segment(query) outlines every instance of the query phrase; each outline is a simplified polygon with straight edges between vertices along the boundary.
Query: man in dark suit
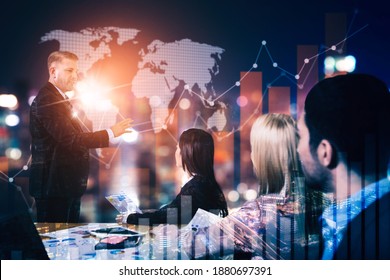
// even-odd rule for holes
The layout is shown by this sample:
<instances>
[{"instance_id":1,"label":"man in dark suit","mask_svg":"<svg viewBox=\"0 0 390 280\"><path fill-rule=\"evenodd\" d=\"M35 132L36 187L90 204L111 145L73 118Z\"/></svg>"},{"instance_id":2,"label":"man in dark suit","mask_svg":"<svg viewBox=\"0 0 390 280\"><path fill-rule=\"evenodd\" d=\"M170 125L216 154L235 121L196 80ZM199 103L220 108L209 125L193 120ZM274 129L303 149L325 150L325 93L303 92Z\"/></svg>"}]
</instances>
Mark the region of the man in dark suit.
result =
<instances>
[{"instance_id":1,"label":"man in dark suit","mask_svg":"<svg viewBox=\"0 0 390 280\"><path fill-rule=\"evenodd\" d=\"M81 197L86 190L89 168L89 149L107 147L111 138L120 136L130 127L131 119L126 119L116 124L109 129L93 132L83 132L79 120L73 115L72 106L67 99L65 92L73 90L78 78L78 57L71 52L55 51L48 58L49 81L39 92L32 104L30 110L30 129L32 140L31 150L32 158L30 173L30 194L35 198L37 211L37 222L79 222Z\"/></svg>"},{"instance_id":2,"label":"man in dark suit","mask_svg":"<svg viewBox=\"0 0 390 280\"><path fill-rule=\"evenodd\" d=\"M298 149L308 187L315 188L327 194L331 201L330 206L325 209L321 217L322 221L322 236L324 243L323 259L390 259L390 172L389 168L390 146L390 94L386 85L378 79L372 76L364 74L349 74L322 80L311 89L305 101L305 111L298 123L298 127L300 138Z\"/></svg>"}]
</instances>

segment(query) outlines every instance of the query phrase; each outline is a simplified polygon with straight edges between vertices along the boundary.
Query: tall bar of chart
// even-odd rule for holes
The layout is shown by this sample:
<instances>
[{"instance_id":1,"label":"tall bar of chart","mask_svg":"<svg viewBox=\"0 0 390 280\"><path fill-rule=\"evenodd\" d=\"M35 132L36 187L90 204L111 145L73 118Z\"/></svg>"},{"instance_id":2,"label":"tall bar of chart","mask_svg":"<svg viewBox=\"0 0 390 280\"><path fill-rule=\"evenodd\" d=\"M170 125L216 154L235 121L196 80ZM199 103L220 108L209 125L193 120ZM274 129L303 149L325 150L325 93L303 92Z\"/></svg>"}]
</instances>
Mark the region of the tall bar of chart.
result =
<instances>
[{"instance_id":1,"label":"tall bar of chart","mask_svg":"<svg viewBox=\"0 0 390 280\"><path fill-rule=\"evenodd\" d=\"M3 185L7 185L8 183L8 171L9 167L8 158L6 157L0 157L0 184Z\"/></svg>"},{"instance_id":2,"label":"tall bar of chart","mask_svg":"<svg viewBox=\"0 0 390 280\"><path fill-rule=\"evenodd\" d=\"M235 160L240 161L240 180L248 184L254 180L253 168L250 155L250 131L253 123L258 116L262 114L262 102L263 92L262 88L263 84L262 77L262 72L241 72L241 78L239 102L240 110L240 158Z\"/></svg>"},{"instance_id":3,"label":"tall bar of chart","mask_svg":"<svg viewBox=\"0 0 390 280\"><path fill-rule=\"evenodd\" d=\"M318 79L318 47L314 45L298 45L297 50L297 73L300 73L300 80L298 81L297 94L297 119L301 115L304 109L304 104L307 94L312 87L317 83ZM305 68L303 64L308 64ZM309 63L305 63L306 60Z\"/></svg>"},{"instance_id":4,"label":"tall bar of chart","mask_svg":"<svg viewBox=\"0 0 390 280\"><path fill-rule=\"evenodd\" d=\"M215 174L217 181L221 186L222 190L229 190L233 189L234 155L233 151L234 149L234 139L233 135L229 135L229 132L222 131L217 134L214 134L215 153L214 157L215 163Z\"/></svg>"},{"instance_id":5,"label":"tall bar of chart","mask_svg":"<svg viewBox=\"0 0 390 280\"><path fill-rule=\"evenodd\" d=\"M290 87L270 87L268 93L268 112L271 113L279 113L290 114L291 100L291 98Z\"/></svg>"},{"instance_id":6,"label":"tall bar of chart","mask_svg":"<svg viewBox=\"0 0 390 280\"><path fill-rule=\"evenodd\" d=\"M326 13L325 18L325 43L328 47L333 45L339 42L343 42L338 45L335 51L341 51L345 50L346 44L345 38L347 33L347 27L346 29L347 24L346 15L345 13ZM335 52L332 54L340 54L340 52Z\"/></svg>"}]
</instances>

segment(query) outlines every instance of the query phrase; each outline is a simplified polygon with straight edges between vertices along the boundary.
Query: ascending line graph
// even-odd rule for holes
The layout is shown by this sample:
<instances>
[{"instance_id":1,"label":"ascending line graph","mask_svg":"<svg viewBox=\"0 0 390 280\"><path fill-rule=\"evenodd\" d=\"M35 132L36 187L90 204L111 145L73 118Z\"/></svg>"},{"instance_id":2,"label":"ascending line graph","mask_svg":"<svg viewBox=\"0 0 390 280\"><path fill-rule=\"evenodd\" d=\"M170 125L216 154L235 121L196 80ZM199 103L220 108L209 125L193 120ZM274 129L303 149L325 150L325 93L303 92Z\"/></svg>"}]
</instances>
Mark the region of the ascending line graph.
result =
<instances>
[{"instance_id":1,"label":"ascending line graph","mask_svg":"<svg viewBox=\"0 0 390 280\"><path fill-rule=\"evenodd\" d=\"M241 131L260 111L260 107L263 101L263 97L267 94L269 89L278 81L283 78L287 79L292 85L300 89L304 88L306 84L307 78L312 71L315 64L320 56L330 51L337 51L341 53L347 40L365 29L368 25L362 27L351 33L350 33L356 14L355 13L344 39L331 46L323 48L320 52L310 57L305 58L299 71L289 71L278 63L274 58L271 51L268 47L267 41L263 40L260 45L259 50L254 61L247 71L246 70L239 80L235 82L225 90L219 94L215 94L214 97L207 98L195 91L187 85L185 85L177 100L165 121L159 128L166 132L176 144L178 139L168 130L168 123L172 120L175 109L179 106L180 101L188 95L197 97L205 104L213 106L236 87L240 87L242 83L250 73L258 69L262 52L265 52L270 62L274 68L280 70L279 75L274 78L269 82L266 85L261 98L252 113L246 119L241 121L241 124L230 131L221 135L213 130L209 130L219 142L235 133ZM20 170L10 177L4 172L0 171L0 179L18 187L14 182L16 177L20 176L25 171L27 171L31 162L31 155L27 162ZM103 164L109 169L114 158L122 145L124 141L120 139L115 148L110 158L102 158L91 153L91 157ZM197 111L193 125L194 127L199 121L207 127L207 120L203 118L201 114ZM131 83L118 85L105 90L109 92L119 88L130 87ZM151 121L132 124L134 129L139 126L150 124ZM86 124L75 114L86 131L90 131ZM154 130L155 128L136 131L140 134ZM305 76L301 75L308 66L309 68ZM101 127L103 122L104 114L98 127ZM120 118L125 119L122 113L118 112Z\"/></svg>"}]
</instances>

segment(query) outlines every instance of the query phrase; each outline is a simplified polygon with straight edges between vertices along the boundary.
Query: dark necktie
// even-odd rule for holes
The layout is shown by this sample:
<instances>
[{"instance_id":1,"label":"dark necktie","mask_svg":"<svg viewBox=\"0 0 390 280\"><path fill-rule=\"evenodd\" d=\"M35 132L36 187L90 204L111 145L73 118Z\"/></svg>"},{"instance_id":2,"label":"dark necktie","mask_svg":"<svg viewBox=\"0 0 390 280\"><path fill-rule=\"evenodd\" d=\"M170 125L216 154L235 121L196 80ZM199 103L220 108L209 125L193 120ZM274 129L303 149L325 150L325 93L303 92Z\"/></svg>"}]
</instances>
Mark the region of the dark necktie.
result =
<instances>
[{"instance_id":1,"label":"dark necktie","mask_svg":"<svg viewBox=\"0 0 390 280\"><path fill-rule=\"evenodd\" d=\"M79 131L83 131L82 128L80 121L78 118L74 117L73 106L71 105L70 100L68 96L64 94L65 96L65 103L70 111L72 116L72 120L73 120L72 122L75 127L77 127L77 128Z\"/></svg>"},{"instance_id":2,"label":"dark necktie","mask_svg":"<svg viewBox=\"0 0 390 280\"><path fill-rule=\"evenodd\" d=\"M68 96L65 94L64 93L65 99L65 103L72 112L73 107L70 102L69 100L70 100Z\"/></svg>"}]
</instances>

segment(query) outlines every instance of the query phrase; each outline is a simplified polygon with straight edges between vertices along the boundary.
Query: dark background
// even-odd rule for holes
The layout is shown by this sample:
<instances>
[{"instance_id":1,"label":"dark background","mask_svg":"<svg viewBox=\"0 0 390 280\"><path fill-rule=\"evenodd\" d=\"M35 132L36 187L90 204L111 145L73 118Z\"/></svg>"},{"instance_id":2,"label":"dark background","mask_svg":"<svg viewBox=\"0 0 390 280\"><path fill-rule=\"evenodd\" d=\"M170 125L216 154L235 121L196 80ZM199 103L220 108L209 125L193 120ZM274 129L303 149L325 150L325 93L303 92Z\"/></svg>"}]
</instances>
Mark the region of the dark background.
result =
<instances>
[{"instance_id":1,"label":"dark background","mask_svg":"<svg viewBox=\"0 0 390 280\"><path fill-rule=\"evenodd\" d=\"M219 74L213 79L213 85L217 94L223 92L240 79L240 72L249 70L256 59L263 40L267 41L267 47L272 58L281 67L291 73L295 73L297 68L297 46L302 45L317 45L320 54L318 62L319 79L323 78L323 61L330 46L347 37L341 55L353 55L356 59L356 72L370 73L380 78L390 85L388 66L390 59L390 14L385 1L342 1L338 0L316 1L244 1L203 0L191 1L178 0L158 1L144 0L140 1L124 0L98 1L7 1L0 6L0 93L13 93L19 98L18 114L23 117L19 126L12 128L4 127L3 118L8 111L0 107L1 134L10 138L0 142L0 157L4 157L6 145L19 147L23 152L22 160L16 161L8 160L8 176L15 176L27 161L29 156L28 108L27 99L36 93L48 78L46 62L49 53L59 48L59 43L55 40L39 44L41 37L50 31L58 29L77 32L88 27L102 27L109 26L125 28L132 28L140 30L136 38L138 42L137 50L145 47L155 39L167 42L188 38L193 41L223 48L225 51L219 64ZM117 59L123 56L123 61L116 61L127 70L116 71L109 67L103 71L115 73L115 84L130 83L136 69L136 62L129 61L130 57L137 57L136 51L127 46L127 50L135 52L113 56ZM280 76L281 70L273 67L269 56L264 49L257 62L259 66L257 70L263 72L263 88ZM128 154L138 154L144 162L152 162L154 164L137 167L150 169L151 173L159 171L158 163L154 162L153 155L128 147L121 147ZM293 102L296 87L291 79L281 78L272 85L279 86L291 86ZM28 199L28 171L19 174L20 179L16 184L22 186ZM226 186L227 190L236 188L239 182L249 180L249 178L239 178L235 170L232 183ZM223 100L226 104L235 100L239 93L239 87L232 90ZM146 184L153 186L159 185L158 175L152 174ZM327 21L329 14L344 17L344 23ZM90 179L97 179L99 171L97 164L92 164ZM112 220L112 213L106 217L100 212L101 217L89 218L96 220ZM232 111L231 117L233 122L239 122L239 112ZM240 154L235 154L234 168L240 167ZM154 201L150 191L150 206L158 206L160 201ZM240 144L236 136L234 142L235 147ZM128 89L120 94L132 94ZM106 176L114 176L112 171L108 171ZM173 167L174 163L171 159L167 164ZM100 204L99 209L110 206ZM95 192L99 192L99 186L94 187ZM332 33L338 40L332 41ZM164 188L160 188L159 193L164 193ZM153 137L152 146L156 143ZM103 196L102 203L106 203Z\"/></svg>"},{"instance_id":2,"label":"dark background","mask_svg":"<svg viewBox=\"0 0 390 280\"><path fill-rule=\"evenodd\" d=\"M46 59L48 52L59 47L54 41L39 45L40 39L45 33L55 29L61 29L69 31L78 31L87 27L95 27L110 26L135 28L141 30L138 38L141 44L147 44L156 39L166 42L187 38L199 42L221 47L225 49L218 78L214 87L225 89L225 83L229 85L238 78L238 72L249 69L255 59L262 40L266 40L273 57L281 65L293 72L296 68L296 46L308 44L326 47L325 28L325 16L329 13L343 13L346 17L346 26L339 28L349 29L348 35L365 26L363 30L347 40L346 48L348 53L354 55L357 60L357 68L355 72L368 72L378 76L390 85L390 78L387 70L390 60L390 13L385 1L342 1L338 0L316 1L225 1L215 0L181 1L121 0L101 1L94 1L6 1L1 6L0 28L1 32L1 49L0 87L12 90L16 83L23 81L33 88L38 88L47 80ZM271 81L275 73L264 71Z\"/></svg>"}]
</instances>

